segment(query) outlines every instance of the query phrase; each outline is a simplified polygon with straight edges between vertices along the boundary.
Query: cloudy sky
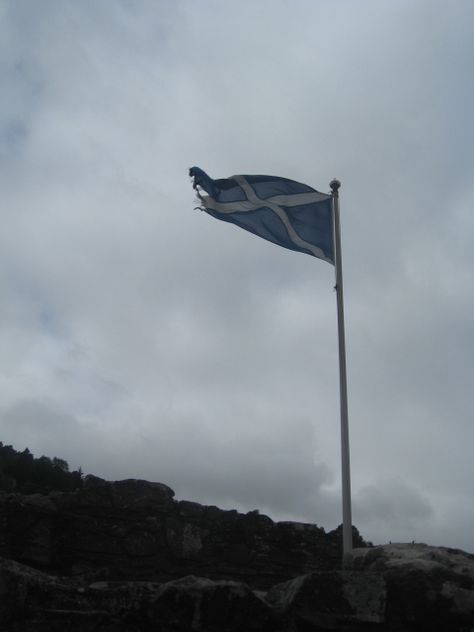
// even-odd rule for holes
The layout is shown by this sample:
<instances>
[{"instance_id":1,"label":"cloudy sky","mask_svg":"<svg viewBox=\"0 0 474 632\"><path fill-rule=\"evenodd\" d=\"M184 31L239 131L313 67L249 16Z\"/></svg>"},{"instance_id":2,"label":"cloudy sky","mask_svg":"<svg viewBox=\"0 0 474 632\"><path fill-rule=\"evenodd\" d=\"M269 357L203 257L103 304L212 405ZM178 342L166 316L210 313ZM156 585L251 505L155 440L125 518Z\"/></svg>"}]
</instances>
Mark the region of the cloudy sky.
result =
<instances>
[{"instance_id":1,"label":"cloudy sky","mask_svg":"<svg viewBox=\"0 0 474 632\"><path fill-rule=\"evenodd\" d=\"M177 497L244 511L257 509L275 519L305 520L333 530L341 521L339 405L336 305L333 266L309 256L287 251L194 209L196 205L187 170L197 164L215 178L241 173L264 173L296 179L327 193L332 177L340 178L354 524L373 542L414 540L474 550L473 244L474 162L474 3L470 0L272 0L103 0L4 0L0 2L0 181L2 202L0 244L0 440L20 450L63 458L76 468L110 479L144 478L170 484Z\"/></svg>"}]
</instances>

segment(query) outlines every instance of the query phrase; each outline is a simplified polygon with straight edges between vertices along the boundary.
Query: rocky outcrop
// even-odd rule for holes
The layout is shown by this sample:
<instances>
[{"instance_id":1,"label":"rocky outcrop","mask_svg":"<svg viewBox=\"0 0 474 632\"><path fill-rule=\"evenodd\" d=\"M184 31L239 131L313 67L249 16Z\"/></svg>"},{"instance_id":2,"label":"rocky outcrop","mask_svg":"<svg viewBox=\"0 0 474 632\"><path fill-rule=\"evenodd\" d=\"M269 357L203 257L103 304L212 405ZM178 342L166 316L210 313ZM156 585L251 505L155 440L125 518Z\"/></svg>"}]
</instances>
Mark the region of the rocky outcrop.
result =
<instances>
[{"instance_id":1,"label":"rocky outcrop","mask_svg":"<svg viewBox=\"0 0 474 632\"><path fill-rule=\"evenodd\" d=\"M64 628L71 632L93 632L100 630L118 632L153 631L162 632L186 632L194 630L204 632L295 632L299 630L321 630L360 629L359 625L383 622L385 589L383 578L373 573L355 573L330 571L306 575L276 587L267 593L253 591L244 583L222 580L216 581L190 576L161 584L149 582L119 582L101 581L89 582L75 578L53 577L11 561L0 560L0 618L5 632L63 632Z\"/></svg>"},{"instance_id":2,"label":"rocky outcrop","mask_svg":"<svg viewBox=\"0 0 474 632\"><path fill-rule=\"evenodd\" d=\"M362 625L381 624L385 622L386 591L384 578L381 574L372 572L326 571L304 575L274 587L268 592L265 598L278 614L291 623L290 629L317 630L328 630L349 629Z\"/></svg>"},{"instance_id":3,"label":"rocky outcrop","mask_svg":"<svg viewBox=\"0 0 474 632\"><path fill-rule=\"evenodd\" d=\"M74 578L54 577L11 561L0 559L0 622L2 632L97 632L134 632L152 630L159 632L181 632L195 630L214 632L237 632L248 631L276 632L279 618L262 597L256 594L245 584L223 580L217 581L189 576L162 584L150 582L116 582L102 581L88 582Z\"/></svg>"},{"instance_id":4,"label":"rocky outcrop","mask_svg":"<svg viewBox=\"0 0 474 632\"><path fill-rule=\"evenodd\" d=\"M394 632L472 632L474 628L474 556L461 551L416 544L356 548L341 571L340 530L329 533L312 524L276 523L255 511L246 514L175 500L173 491L164 484L133 480L110 483L90 476L81 491L28 496L12 493L0 495L0 595L0 632L246 632L319 632L327 630Z\"/></svg>"},{"instance_id":5,"label":"rocky outcrop","mask_svg":"<svg viewBox=\"0 0 474 632\"><path fill-rule=\"evenodd\" d=\"M417 630L462 630L466 632L474 629L474 555L459 550L412 543L414 544L393 544L366 549L355 550L346 564L359 573L376 572L385 578L387 589L387 598L386 619L405 628Z\"/></svg>"},{"instance_id":6,"label":"rocky outcrop","mask_svg":"<svg viewBox=\"0 0 474 632\"><path fill-rule=\"evenodd\" d=\"M316 525L285 522L275 523L269 518L256 512L244 514L186 501L176 501L172 490L164 484L133 480L110 483L89 475L82 490L41 495L0 494L0 555L48 572L71 576L95 573L104 578L118 580L131 579L163 582L189 575L246 582L254 588L267 588L274 584L308 572L337 567L341 556L340 532L327 533Z\"/></svg>"},{"instance_id":7,"label":"rocky outcrop","mask_svg":"<svg viewBox=\"0 0 474 632\"><path fill-rule=\"evenodd\" d=\"M202 578L189 576L163 583L152 582L91 580L84 577L56 577L11 561L0 559L0 629L4 632L188 632L320 632L324 631L425 632L470 632L474 626L473 556L461 552L423 546L399 545L394 553L393 547L377 547L369 551L354 551L351 570L313 572L277 585L267 591L257 591L240 582Z\"/></svg>"}]
</instances>

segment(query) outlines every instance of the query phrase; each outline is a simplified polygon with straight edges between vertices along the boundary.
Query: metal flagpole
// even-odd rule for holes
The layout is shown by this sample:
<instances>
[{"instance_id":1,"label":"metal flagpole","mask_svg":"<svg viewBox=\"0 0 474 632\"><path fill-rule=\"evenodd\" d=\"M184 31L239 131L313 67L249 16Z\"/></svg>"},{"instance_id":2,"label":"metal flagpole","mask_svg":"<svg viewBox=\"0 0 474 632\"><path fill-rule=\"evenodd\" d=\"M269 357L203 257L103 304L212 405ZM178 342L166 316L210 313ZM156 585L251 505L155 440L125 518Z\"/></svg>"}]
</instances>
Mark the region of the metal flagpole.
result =
<instances>
[{"instance_id":1,"label":"metal flagpole","mask_svg":"<svg viewBox=\"0 0 474 632\"><path fill-rule=\"evenodd\" d=\"M334 178L330 183L331 188L334 219L335 247L335 265L338 324L340 396L341 432L342 494L343 532L343 557L352 551L352 532L351 495L349 438L348 417L347 386L345 340L342 265L339 205L339 189L342 183Z\"/></svg>"}]
</instances>

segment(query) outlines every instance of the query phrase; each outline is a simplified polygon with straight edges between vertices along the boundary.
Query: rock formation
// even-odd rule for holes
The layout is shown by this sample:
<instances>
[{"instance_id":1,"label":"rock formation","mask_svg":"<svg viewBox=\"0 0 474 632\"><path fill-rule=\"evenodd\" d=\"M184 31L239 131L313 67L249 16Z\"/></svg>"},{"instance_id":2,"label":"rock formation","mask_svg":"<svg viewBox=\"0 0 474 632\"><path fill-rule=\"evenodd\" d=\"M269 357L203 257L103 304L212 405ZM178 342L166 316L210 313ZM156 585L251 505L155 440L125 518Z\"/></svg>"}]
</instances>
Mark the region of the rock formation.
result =
<instances>
[{"instance_id":1,"label":"rock formation","mask_svg":"<svg viewBox=\"0 0 474 632\"><path fill-rule=\"evenodd\" d=\"M474 556L458 551L412 544L367 547L355 530L357 548L341 570L340 531L328 533L313 524L277 523L255 512L243 514L174 499L174 492L164 484L132 480L111 483L89 476L82 490L41 495L0 494L0 628L1 632L147 632L243 632L255 630L266 632L306 632L326 630L431 631L467 632L474 629Z\"/></svg>"},{"instance_id":2,"label":"rock formation","mask_svg":"<svg viewBox=\"0 0 474 632\"><path fill-rule=\"evenodd\" d=\"M313 570L336 568L341 558L340 538L336 532L327 534L316 525L285 522L275 523L269 518L256 512L241 514L191 502L173 500L174 492L166 485L135 480L127 480L110 483L96 477L87 476L84 489L73 492L54 492L46 496L40 495L0 494L0 555L48 572L74 576L94 572L110 579L134 579L161 582L191 574L210 578L244 581L254 588L267 588L276 583ZM356 530L355 539L364 544Z\"/></svg>"}]
</instances>

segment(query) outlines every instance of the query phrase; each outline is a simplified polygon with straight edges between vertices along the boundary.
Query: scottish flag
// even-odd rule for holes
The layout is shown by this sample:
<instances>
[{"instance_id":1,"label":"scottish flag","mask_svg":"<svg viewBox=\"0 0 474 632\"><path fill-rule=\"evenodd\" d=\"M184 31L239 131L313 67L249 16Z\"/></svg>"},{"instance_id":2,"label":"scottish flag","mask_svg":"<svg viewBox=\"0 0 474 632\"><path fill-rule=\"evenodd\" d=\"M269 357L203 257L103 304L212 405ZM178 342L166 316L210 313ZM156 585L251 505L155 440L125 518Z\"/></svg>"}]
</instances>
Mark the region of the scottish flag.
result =
<instances>
[{"instance_id":1,"label":"scottish flag","mask_svg":"<svg viewBox=\"0 0 474 632\"><path fill-rule=\"evenodd\" d=\"M283 247L315 256L330 263L334 263L332 196L321 193L304 184L280 177L257 175L238 175L225 179L212 180L204 171L197 167L192 167L189 174L194 180L194 187L204 210L215 218L236 224L242 228ZM201 190L205 191L209 195L202 195Z\"/></svg>"}]
</instances>

